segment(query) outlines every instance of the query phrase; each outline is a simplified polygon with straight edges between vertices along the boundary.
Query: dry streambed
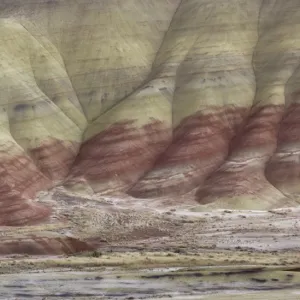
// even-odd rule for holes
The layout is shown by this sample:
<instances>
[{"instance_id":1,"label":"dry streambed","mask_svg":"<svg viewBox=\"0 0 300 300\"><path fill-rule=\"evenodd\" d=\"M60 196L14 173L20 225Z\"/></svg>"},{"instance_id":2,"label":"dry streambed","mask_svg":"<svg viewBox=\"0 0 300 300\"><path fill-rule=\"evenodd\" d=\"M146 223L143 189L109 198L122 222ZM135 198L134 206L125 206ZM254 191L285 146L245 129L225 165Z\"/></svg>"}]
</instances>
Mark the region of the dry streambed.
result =
<instances>
[{"instance_id":1,"label":"dry streambed","mask_svg":"<svg viewBox=\"0 0 300 300\"><path fill-rule=\"evenodd\" d=\"M289 295L289 299L299 299L300 293L300 269L297 265L297 253L291 251L279 253L275 256L286 262L287 266L273 266L274 257L268 253L260 253L252 254L252 259L261 265L251 265L252 260L249 259L247 264L243 264L248 254L242 251L226 252L227 266L220 266L224 262L225 254L221 252L192 254L188 255L169 253L120 253L104 254L99 257L92 257L95 253L86 253L79 257L25 258L8 258L1 262L0 289L0 299L6 300L27 299L121 299L187 299L271 299L284 299L275 297L284 294Z\"/></svg>"},{"instance_id":2,"label":"dry streambed","mask_svg":"<svg viewBox=\"0 0 300 300\"><path fill-rule=\"evenodd\" d=\"M298 269L285 268L287 269L274 268L252 267L227 268L223 267L204 267L200 268L171 268L132 270L112 269L108 268L100 271L73 271L60 269L44 271L35 271L30 273L8 274L0 276L0 286L1 294L0 299L6 300L13 299L138 299L216 299L248 299L267 299L266 296L277 295L284 292L291 299L299 299L300 293L296 289L300 289L300 274Z\"/></svg>"}]
</instances>

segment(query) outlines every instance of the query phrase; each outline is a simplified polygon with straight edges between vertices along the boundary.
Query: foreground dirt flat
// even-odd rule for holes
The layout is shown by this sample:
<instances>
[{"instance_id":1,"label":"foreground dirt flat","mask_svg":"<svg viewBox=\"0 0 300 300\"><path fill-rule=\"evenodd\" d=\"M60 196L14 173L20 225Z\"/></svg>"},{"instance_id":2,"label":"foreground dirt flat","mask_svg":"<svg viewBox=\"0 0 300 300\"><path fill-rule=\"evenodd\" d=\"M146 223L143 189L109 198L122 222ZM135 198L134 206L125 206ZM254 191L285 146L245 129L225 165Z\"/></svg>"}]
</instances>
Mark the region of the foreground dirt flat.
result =
<instances>
[{"instance_id":1,"label":"foreground dirt flat","mask_svg":"<svg viewBox=\"0 0 300 300\"><path fill-rule=\"evenodd\" d=\"M283 295L288 295L289 299L300 299L300 230L300 208L287 208L268 211L258 211L218 210L211 212L203 211L203 206L177 206L170 200L158 203L119 198L97 197L84 198L55 191L53 195L41 196L40 201L54 207L53 216L47 224L24 227L1 227L1 249L7 251L9 243L14 243L21 252L2 256L0 263L0 299L24 299L28 297L34 299L168 299L282 299ZM64 246L66 238L91 246L91 250L74 253L62 254L62 246L56 246L47 252L42 243L36 242L53 238L59 239ZM33 255L39 248L44 255ZM53 249L58 251L52 254Z\"/></svg>"},{"instance_id":2,"label":"foreground dirt flat","mask_svg":"<svg viewBox=\"0 0 300 300\"><path fill-rule=\"evenodd\" d=\"M271 297L277 299L284 294L289 296L289 299L299 299L300 291L300 274L299 269L291 268L251 266L228 267L191 267L155 268L151 267L136 269L130 269L122 267L98 267L88 268L82 263L83 270L76 270L70 261L65 261L65 267L30 271L10 274L0 275L1 282L0 286L1 294L0 299L24 299L28 298L41 299L138 299L247 299L271 299L263 297ZM43 261L47 267L53 266L53 261ZM41 260L36 266L40 266ZM55 265L59 265L58 260Z\"/></svg>"}]
</instances>

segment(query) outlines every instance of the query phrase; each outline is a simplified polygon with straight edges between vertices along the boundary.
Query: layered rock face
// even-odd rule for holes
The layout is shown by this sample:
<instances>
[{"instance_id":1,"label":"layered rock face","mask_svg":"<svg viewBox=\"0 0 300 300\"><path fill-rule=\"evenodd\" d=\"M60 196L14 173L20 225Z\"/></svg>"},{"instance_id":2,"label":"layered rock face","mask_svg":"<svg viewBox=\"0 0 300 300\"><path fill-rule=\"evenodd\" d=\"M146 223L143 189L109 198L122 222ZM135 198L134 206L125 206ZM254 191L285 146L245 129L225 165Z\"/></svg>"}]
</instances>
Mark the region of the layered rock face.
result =
<instances>
[{"instance_id":1,"label":"layered rock face","mask_svg":"<svg viewBox=\"0 0 300 300\"><path fill-rule=\"evenodd\" d=\"M102 194L124 193L136 198L178 198L179 204L188 198L208 208L219 208L264 209L296 204L300 190L298 183L300 174L299 156L300 128L299 101L300 63L300 4L298 0L273 1L253 0L169 0L123 0L51 1L41 0L29 1L14 0L0 4L0 62L2 70L0 77L0 118L1 122L0 135L0 225L26 225L46 220L51 214L51 207L45 207L34 201L38 192L60 186L82 193L92 192Z\"/></svg>"}]
</instances>

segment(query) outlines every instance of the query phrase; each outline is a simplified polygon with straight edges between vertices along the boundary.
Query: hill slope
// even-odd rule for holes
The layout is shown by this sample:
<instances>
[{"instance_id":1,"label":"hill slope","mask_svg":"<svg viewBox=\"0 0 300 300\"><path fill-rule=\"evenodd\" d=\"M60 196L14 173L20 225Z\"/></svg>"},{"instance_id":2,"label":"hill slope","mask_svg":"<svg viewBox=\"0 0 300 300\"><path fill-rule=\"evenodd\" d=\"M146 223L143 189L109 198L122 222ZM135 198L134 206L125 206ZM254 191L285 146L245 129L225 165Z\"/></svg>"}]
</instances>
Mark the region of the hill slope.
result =
<instances>
[{"instance_id":1,"label":"hill slope","mask_svg":"<svg viewBox=\"0 0 300 300\"><path fill-rule=\"evenodd\" d=\"M165 1L155 0L76 0L37 0L31 1L11 0L0 3L0 62L2 71L0 75L1 103L0 156L0 225L23 225L45 220L51 215L52 209L34 201L38 192L61 186L70 191L85 195L93 193L156 199L184 204L190 201L203 205L205 209L217 208L266 209L294 205L298 203L300 167L299 161L300 121L299 91L300 67L300 3L296 0L274 1L252 0L169 0Z\"/></svg>"}]
</instances>

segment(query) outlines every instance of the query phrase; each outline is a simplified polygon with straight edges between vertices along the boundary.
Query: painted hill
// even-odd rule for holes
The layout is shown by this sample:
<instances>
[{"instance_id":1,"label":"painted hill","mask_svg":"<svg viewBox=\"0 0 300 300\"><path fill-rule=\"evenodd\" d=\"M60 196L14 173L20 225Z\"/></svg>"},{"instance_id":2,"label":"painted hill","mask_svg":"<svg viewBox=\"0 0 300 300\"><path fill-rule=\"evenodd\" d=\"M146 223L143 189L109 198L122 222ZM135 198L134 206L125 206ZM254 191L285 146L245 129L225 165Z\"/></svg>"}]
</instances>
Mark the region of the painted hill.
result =
<instances>
[{"instance_id":1,"label":"painted hill","mask_svg":"<svg viewBox=\"0 0 300 300\"><path fill-rule=\"evenodd\" d=\"M171 199L181 205L191 200L207 209L217 208L262 209L294 205L298 203L300 172L300 108L299 104L300 68L300 4L298 0L273 1L253 0L121 0L12 0L0 2L0 96L0 175L0 225L24 225L44 221L51 215L51 208L35 201L38 192L61 186L73 193L107 195L119 194L144 199Z\"/></svg>"}]
</instances>

